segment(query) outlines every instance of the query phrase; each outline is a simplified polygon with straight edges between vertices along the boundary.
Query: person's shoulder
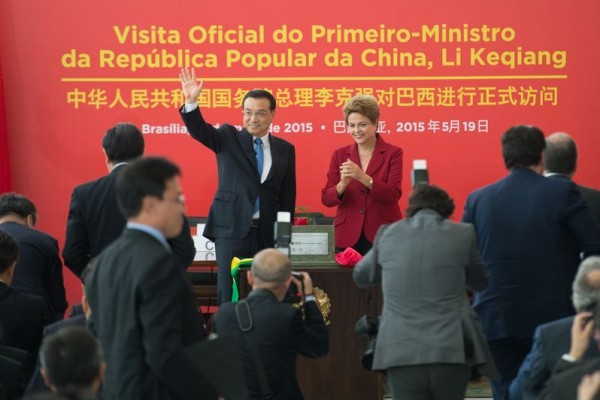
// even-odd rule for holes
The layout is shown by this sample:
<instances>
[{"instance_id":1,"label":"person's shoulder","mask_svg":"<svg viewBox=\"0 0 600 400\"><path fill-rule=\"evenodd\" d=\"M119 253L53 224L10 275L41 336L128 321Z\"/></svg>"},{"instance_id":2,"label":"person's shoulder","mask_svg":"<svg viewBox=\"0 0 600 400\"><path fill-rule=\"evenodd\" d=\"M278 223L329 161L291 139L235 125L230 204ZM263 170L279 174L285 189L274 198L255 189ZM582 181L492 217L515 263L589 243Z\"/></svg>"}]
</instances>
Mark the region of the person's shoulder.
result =
<instances>
[{"instance_id":1,"label":"person's shoulder","mask_svg":"<svg viewBox=\"0 0 600 400\"><path fill-rule=\"evenodd\" d=\"M288 146L286 147L294 148L294 145L290 142L280 137L270 134L272 144L273 143L275 143L279 145L280 146Z\"/></svg>"},{"instance_id":2,"label":"person's shoulder","mask_svg":"<svg viewBox=\"0 0 600 400\"><path fill-rule=\"evenodd\" d=\"M595 199L600 199L600 190L577 184L577 187L583 196L589 197Z\"/></svg>"},{"instance_id":3,"label":"person's shoulder","mask_svg":"<svg viewBox=\"0 0 600 400\"><path fill-rule=\"evenodd\" d=\"M31 228L29 228L30 230L31 235L41 242L43 242L47 245L51 247L53 247L58 246L58 242L56 238L45 232L37 229Z\"/></svg>"},{"instance_id":4,"label":"person's shoulder","mask_svg":"<svg viewBox=\"0 0 600 400\"><path fill-rule=\"evenodd\" d=\"M115 182L117 178L118 174L118 170L116 170L108 174L90 181L83 183L74 187L73 192L73 196L75 196L81 201L92 200L96 200L95 197L100 193L104 193L114 189Z\"/></svg>"},{"instance_id":5,"label":"person's shoulder","mask_svg":"<svg viewBox=\"0 0 600 400\"><path fill-rule=\"evenodd\" d=\"M337 154L345 157L346 154L350 154L351 153L353 148L356 145L353 143L348 145L347 145L337 148L334 150L334 154Z\"/></svg>"},{"instance_id":6,"label":"person's shoulder","mask_svg":"<svg viewBox=\"0 0 600 400\"><path fill-rule=\"evenodd\" d=\"M86 327L86 319L85 315L81 314L66 319L57 321L45 327L44 334L47 335L52 334L65 327L72 326L81 326Z\"/></svg>"},{"instance_id":7,"label":"person's shoulder","mask_svg":"<svg viewBox=\"0 0 600 400\"><path fill-rule=\"evenodd\" d=\"M535 332L534 336L539 338L540 341L547 342L554 340L558 337L570 337L571 328L574 318L574 316L567 317L545 323L537 326Z\"/></svg>"},{"instance_id":8,"label":"person's shoulder","mask_svg":"<svg viewBox=\"0 0 600 400\"><path fill-rule=\"evenodd\" d=\"M75 186L73 190L79 193L89 191L105 182L109 181L116 178L116 174L109 173L100 177L90 180Z\"/></svg>"},{"instance_id":9,"label":"person's shoulder","mask_svg":"<svg viewBox=\"0 0 600 400\"><path fill-rule=\"evenodd\" d=\"M378 136L377 146L378 146L383 149L390 151L398 152L402 153L403 152L402 148L394 144L392 144L388 142L380 135L381 136Z\"/></svg>"},{"instance_id":10,"label":"person's shoulder","mask_svg":"<svg viewBox=\"0 0 600 400\"><path fill-rule=\"evenodd\" d=\"M14 288L10 288L9 293L10 297L13 299L14 304L17 304L22 309L26 308L29 312L34 311L43 312L45 308L46 304L45 299L42 297L37 295L26 293L18 289Z\"/></svg>"},{"instance_id":11,"label":"person's shoulder","mask_svg":"<svg viewBox=\"0 0 600 400\"><path fill-rule=\"evenodd\" d=\"M479 197L484 196L488 193L495 190L501 183L505 178L501 179L501 180L489 183L474 189L469 193L468 198L473 199L475 199Z\"/></svg>"}]
</instances>

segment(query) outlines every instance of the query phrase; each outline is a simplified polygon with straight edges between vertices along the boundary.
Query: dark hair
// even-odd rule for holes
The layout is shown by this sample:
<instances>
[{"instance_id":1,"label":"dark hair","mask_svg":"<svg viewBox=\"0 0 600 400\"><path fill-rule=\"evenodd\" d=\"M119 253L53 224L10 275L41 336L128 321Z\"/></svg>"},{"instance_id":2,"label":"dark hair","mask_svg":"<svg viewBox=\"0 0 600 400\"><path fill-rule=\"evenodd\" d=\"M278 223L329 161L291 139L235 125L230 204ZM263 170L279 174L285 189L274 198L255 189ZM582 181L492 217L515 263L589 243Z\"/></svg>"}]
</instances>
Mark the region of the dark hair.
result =
<instances>
[{"instance_id":1,"label":"dark hair","mask_svg":"<svg viewBox=\"0 0 600 400\"><path fill-rule=\"evenodd\" d=\"M102 140L102 146L105 151L109 161L114 163L132 160L143 155L145 146L143 135L135 125L128 123L119 123L107 130Z\"/></svg>"},{"instance_id":2,"label":"dark hair","mask_svg":"<svg viewBox=\"0 0 600 400\"><path fill-rule=\"evenodd\" d=\"M409 205L406 211L407 217L412 217L419 211L423 209L431 209L439 213L443 218L447 218L453 213L455 206L453 199L449 196L447 192L441 188L433 185L423 184L418 184L409 197Z\"/></svg>"},{"instance_id":3,"label":"dark hair","mask_svg":"<svg viewBox=\"0 0 600 400\"><path fill-rule=\"evenodd\" d=\"M40 362L53 386L62 394L66 394L87 389L93 384L100 372L103 358L101 345L94 335L85 328L78 326L67 326L44 338L39 353Z\"/></svg>"},{"instance_id":4,"label":"dark hair","mask_svg":"<svg viewBox=\"0 0 600 400\"><path fill-rule=\"evenodd\" d=\"M4 273L11 266L16 262L19 256L19 247L18 243L14 237L10 234L1 229L0 230L0 273Z\"/></svg>"},{"instance_id":5,"label":"dark hair","mask_svg":"<svg viewBox=\"0 0 600 400\"><path fill-rule=\"evenodd\" d=\"M117 201L120 209L126 219L137 216L141 210L143 199L148 196L152 196L162 200L166 187L166 182L171 179L180 174L180 170L178 166L165 158L157 157L147 157L138 160L124 167L117 179L116 184Z\"/></svg>"},{"instance_id":6,"label":"dark hair","mask_svg":"<svg viewBox=\"0 0 600 400\"><path fill-rule=\"evenodd\" d=\"M546 145L543 132L539 128L532 126L519 125L510 128L503 134L501 139L503 156L506 168L508 169L529 167L536 165L541 161L542 153Z\"/></svg>"},{"instance_id":7,"label":"dark hair","mask_svg":"<svg viewBox=\"0 0 600 400\"><path fill-rule=\"evenodd\" d=\"M576 144L567 134L561 133L555 133L546 139L546 147L544 153L544 158L545 170L549 172L571 175L576 171L578 153Z\"/></svg>"},{"instance_id":8,"label":"dark hair","mask_svg":"<svg viewBox=\"0 0 600 400\"><path fill-rule=\"evenodd\" d=\"M242 108L247 98L252 98L259 99L264 98L268 100L270 105L269 108L271 111L275 111L276 107L276 100L273 95L269 92L265 90L258 89L254 89L247 92L243 99L242 104Z\"/></svg>"},{"instance_id":9,"label":"dark hair","mask_svg":"<svg viewBox=\"0 0 600 400\"><path fill-rule=\"evenodd\" d=\"M10 214L16 214L23 218L32 215L34 226L37 221L37 211L35 206L29 199L22 195L12 192L0 195L0 218Z\"/></svg>"}]
</instances>

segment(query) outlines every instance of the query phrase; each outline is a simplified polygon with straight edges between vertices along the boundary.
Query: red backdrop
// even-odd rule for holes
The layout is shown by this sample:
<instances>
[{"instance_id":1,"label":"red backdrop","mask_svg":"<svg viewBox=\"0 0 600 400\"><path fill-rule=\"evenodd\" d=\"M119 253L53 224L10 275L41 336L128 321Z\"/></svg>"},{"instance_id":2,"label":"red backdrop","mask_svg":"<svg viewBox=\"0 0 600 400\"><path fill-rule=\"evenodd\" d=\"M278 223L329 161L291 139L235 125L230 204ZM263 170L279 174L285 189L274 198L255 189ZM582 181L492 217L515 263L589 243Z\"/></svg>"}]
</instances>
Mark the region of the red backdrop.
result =
<instances>
[{"instance_id":1,"label":"red backdrop","mask_svg":"<svg viewBox=\"0 0 600 400\"><path fill-rule=\"evenodd\" d=\"M120 121L130 121L146 129L147 154L162 154L176 161L184 171L183 181L189 215L206 215L216 184L215 156L183 133L177 109L181 101L177 76L179 64L193 63L206 82L202 105L209 122L241 124L240 95L250 88L263 87L272 90L280 100L273 130L296 145L299 187L297 204L330 215L335 212L320 205L320 194L332 149L352 142L343 129L341 107L345 99L361 91L376 94L382 107L382 133L388 141L404 148L405 176L402 209L410 187L410 171L413 159L427 159L431 180L449 191L456 201L458 219L468 192L505 174L500 153L499 137L511 124L536 124L548 134L559 130L569 132L581 146L577 182L600 188L596 150L600 147L598 103L600 48L592 45L600 35L600 2L583 0L576 5L556 0L485 2L470 0L456 2L383 0L358 6L349 2L308 0L294 3L269 0L247 5L204 1L151 4L143 1L5 0L0 3L0 58L3 76L12 187L35 201L40 213L39 228L57 237L62 246L70 194L73 186L106 173L100 141L107 128ZM78 301L79 289L72 274L66 272L70 303Z\"/></svg>"}]
</instances>

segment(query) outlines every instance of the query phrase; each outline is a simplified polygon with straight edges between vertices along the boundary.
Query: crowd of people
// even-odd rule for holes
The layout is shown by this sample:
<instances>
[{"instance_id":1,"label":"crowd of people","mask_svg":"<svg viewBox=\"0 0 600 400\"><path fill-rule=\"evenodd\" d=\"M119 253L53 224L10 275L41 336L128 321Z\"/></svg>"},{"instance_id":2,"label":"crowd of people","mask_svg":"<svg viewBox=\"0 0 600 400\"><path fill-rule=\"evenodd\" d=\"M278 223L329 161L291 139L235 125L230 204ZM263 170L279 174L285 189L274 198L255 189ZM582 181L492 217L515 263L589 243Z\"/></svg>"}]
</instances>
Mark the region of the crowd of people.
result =
<instances>
[{"instance_id":1,"label":"crowd of people","mask_svg":"<svg viewBox=\"0 0 600 400\"><path fill-rule=\"evenodd\" d=\"M101 139L109 174L74 188L70 201L65 244L62 252L63 264L82 280L82 302L63 320L67 306L57 239L34 228L39 217L34 203L21 194L0 194L0 399L28 398L93 399L303 399L295 374L296 356L323 357L329 352L329 332L320 313L309 273L294 277L289 258L274 248L273 226L279 211L294 213L296 196L296 156L294 146L269 131L276 112L276 99L266 90L250 90L242 100L243 129L225 123L216 128L206 121L197 102L203 88L193 69L183 68L179 75L185 101L179 112L192 138L217 155L218 182L203 235L215 242L218 277L217 288L219 307L209 330L184 272L196 253L186 217L180 167L168 159L144 155L144 137L136 126L122 122L109 129ZM404 219L398 204L402 194L403 152L378 134L380 112L376 97L357 94L341 110L354 143L333 151L321 198L324 207L335 207L335 252L351 248L363 256L353 271L354 280L361 289L381 285L383 300L372 369L384 372L393 399L463 399L469 379L483 374L491 378L494 400L578 398L584 400L600 398L600 349L594 342L600 327L600 192L572 182L577 166L577 145L567 133L556 133L547 137L537 127L520 125L508 129L501 137L502 154L508 175L469 194L460 223L452 221L455 202L442 187L422 183L413 187ZM253 288L247 298L232 304L231 258L254 258L246 279ZM303 300L300 309L282 301L291 285L297 287Z\"/></svg>"}]
</instances>

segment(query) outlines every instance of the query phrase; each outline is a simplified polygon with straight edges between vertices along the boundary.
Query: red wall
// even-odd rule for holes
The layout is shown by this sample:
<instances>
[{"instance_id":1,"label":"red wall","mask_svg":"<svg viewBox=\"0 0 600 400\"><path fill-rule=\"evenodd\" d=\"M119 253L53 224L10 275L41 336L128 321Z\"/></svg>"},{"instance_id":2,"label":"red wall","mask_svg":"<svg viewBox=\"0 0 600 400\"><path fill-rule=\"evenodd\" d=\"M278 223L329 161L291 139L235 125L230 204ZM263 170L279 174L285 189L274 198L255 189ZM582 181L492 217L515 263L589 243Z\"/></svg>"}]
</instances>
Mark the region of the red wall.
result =
<instances>
[{"instance_id":1,"label":"red wall","mask_svg":"<svg viewBox=\"0 0 600 400\"><path fill-rule=\"evenodd\" d=\"M469 191L505 175L500 153L499 137L509 126L520 123L537 125L548 134L559 130L569 132L581 146L577 182L600 188L599 162L595 154L600 145L598 104L600 48L594 45L600 35L600 3L590 0L571 3L553 0L486 2L471 0L457 2L385 0L360 6L350 2L306 0L294 3L268 0L250 4L205 1L152 4L139 1L5 0L0 3L0 47L13 189L30 197L40 209L39 227L58 238L62 246L70 194L73 186L106 173L100 142L105 129L122 120L150 126L180 126L177 108L181 101L176 67L168 59L133 68L129 60L156 54L203 54L204 66L195 69L206 80L203 104L208 121L241 124L240 95L250 88L264 87L274 91L280 102L275 121L282 131L289 125L291 132L276 133L297 145L299 194L297 204L330 215L335 212L320 205L320 194L332 149L352 142L348 134L338 133L343 99L360 92L372 92L380 98L385 139L404 148L405 176L402 209L410 187L410 168L414 159L427 159L432 181L448 190L457 202L457 219ZM184 134L147 134L147 154L162 154L174 160L183 168L189 215L206 215L215 187L215 156ZM311 66L303 66L299 57L289 66L261 66L227 61L228 54L245 54L246 60L290 51L297 57L315 55ZM207 43L211 25L216 30L245 31L244 41L251 41L249 30L264 30L262 43L230 43L239 39L232 34L228 43ZM361 42L333 35L330 41L318 34L321 28L358 29L367 35ZM429 32L445 27L469 30L467 37L437 40ZM71 304L78 301L80 290L69 271L65 271ZM371 55L380 52L392 55L408 53L413 64L391 57L391 66ZM124 35L135 28L140 32L164 29L168 33L147 44L146 33ZM433 132L429 123L457 124L459 131L450 133ZM273 34L284 26L297 35L284 44ZM331 52L348 54L338 66L331 64ZM484 37L485 27L500 29L502 36ZM390 40L376 34L382 29L396 29ZM554 59L538 60L538 52L548 52ZM461 55L461 65L451 65L458 51ZM79 54L74 64L69 54ZM493 60L496 53L505 63ZM412 132L397 132L409 126Z\"/></svg>"}]
</instances>

